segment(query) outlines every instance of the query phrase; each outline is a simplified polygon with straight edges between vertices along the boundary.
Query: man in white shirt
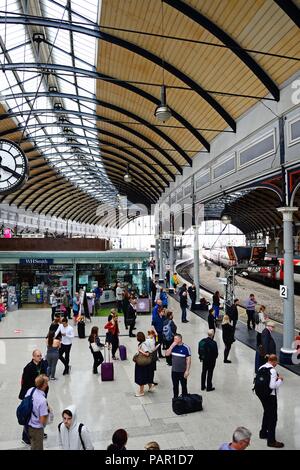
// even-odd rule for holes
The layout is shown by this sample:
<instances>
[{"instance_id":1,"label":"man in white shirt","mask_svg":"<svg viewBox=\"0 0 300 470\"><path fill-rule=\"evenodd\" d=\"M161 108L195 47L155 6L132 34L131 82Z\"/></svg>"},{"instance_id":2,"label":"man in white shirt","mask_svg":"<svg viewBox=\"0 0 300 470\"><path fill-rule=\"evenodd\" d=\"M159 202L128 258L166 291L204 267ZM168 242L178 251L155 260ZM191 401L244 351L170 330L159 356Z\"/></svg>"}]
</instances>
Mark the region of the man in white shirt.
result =
<instances>
[{"instance_id":1,"label":"man in white shirt","mask_svg":"<svg viewBox=\"0 0 300 470\"><path fill-rule=\"evenodd\" d=\"M269 387L271 390L270 395L266 396L258 396L262 404L264 411L261 429L259 435L260 439L267 439L267 443L268 447L281 448L285 445L281 442L276 441L275 434L276 427L277 421L277 390L281 385L283 381L283 377L279 375L275 369L276 365L278 364L278 360L276 354L271 354L268 358L267 362L259 368L259 371L265 368L269 369L270 375L270 380Z\"/></svg>"},{"instance_id":2,"label":"man in white shirt","mask_svg":"<svg viewBox=\"0 0 300 470\"><path fill-rule=\"evenodd\" d=\"M117 283L116 291L116 295L117 305L118 313L122 313L123 312L122 308L123 302L123 288L122 288L120 283Z\"/></svg>"},{"instance_id":3,"label":"man in white shirt","mask_svg":"<svg viewBox=\"0 0 300 470\"><path fill-rule=\"evenodd\" d=\"M61 332L62 339L61 346L59 350L59 358L64 365L65 369L64 368L63 376L69 374L69 360L70 352L74 335L74 331L72 326L68 325L68 320L65 316L56 331L55 336L56 338Z\"/></svg>"}]
</instances>

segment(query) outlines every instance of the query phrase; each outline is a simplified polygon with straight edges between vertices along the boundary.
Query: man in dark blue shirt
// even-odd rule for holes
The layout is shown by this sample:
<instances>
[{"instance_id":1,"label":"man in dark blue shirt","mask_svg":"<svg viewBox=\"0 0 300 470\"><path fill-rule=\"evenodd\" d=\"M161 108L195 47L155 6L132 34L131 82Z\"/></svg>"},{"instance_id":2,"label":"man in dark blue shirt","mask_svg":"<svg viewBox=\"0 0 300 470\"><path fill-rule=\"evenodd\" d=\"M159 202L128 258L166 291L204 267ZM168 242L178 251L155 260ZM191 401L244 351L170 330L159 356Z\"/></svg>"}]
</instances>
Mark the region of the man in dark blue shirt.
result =
<instances>
[{"instance_id":1,"label":"man in dark blue shirt","mask_svg":"<svg viewBox=\"0 0 300 470\"><path fill-rule=\"evenodd\" d=\"M166 352L166 356L172 355L172 371L173 393L175 399L179 396L179 381L182 388L182 396L188 395L187 388L187 377L188 377L191 365L191 352L190 347L183 343L181 334L176 334L174 337L174 341Z\"/></svg>"}]
</instances>

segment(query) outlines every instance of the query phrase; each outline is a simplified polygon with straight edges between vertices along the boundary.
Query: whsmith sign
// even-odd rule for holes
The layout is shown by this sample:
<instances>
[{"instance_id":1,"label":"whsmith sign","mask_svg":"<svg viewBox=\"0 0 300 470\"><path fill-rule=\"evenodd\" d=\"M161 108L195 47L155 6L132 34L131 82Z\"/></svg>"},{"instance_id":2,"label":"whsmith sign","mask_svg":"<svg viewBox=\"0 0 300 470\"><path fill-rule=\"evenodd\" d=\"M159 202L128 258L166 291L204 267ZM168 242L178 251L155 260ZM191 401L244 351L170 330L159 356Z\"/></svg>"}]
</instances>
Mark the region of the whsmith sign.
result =
<instances>
[{"instance_id":1,"label":"whsmith sign","mask_svg":"<svg viewBox=\"0 0 300 470\"><path fill-rule=\"evenodd\" d=\"M53 259L41 259L31 258L29 259L25 258L19 260L19 264L28 265L46 265L53 264Z\"/></svg>"}]
</instances>

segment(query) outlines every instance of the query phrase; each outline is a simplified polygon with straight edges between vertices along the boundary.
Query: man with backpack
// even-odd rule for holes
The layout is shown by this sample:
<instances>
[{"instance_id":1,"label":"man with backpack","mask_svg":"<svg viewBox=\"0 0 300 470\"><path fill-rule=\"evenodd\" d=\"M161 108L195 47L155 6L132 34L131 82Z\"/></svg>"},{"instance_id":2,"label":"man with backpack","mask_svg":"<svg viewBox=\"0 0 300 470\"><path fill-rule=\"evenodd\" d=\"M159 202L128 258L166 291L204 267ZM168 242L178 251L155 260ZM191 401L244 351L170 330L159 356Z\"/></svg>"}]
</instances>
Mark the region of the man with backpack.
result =
<instances>
[{"instance_id":1,"label":"man with backpack","mask_svg":"<svg viewBox=\"0 0 300 470\"><path fill-rule=\"evenodd\" d=\"M63 410L62 415L63 420L58 426L59 445L60 449L67 450L95 450L91 441L90 434L86 426L81 423L78 425L76 413L76 408L73 404L67 407L67 408Z\"/></svg>"},{"instance_id":2,"label":"man with backpack","mask_svg":"<svg viewBox=\"0 0 300 470\"><path fill-rule=\"evenodd\" d=\"M163 336L164 348L167 349L170 347L173 342L173 340L177 330L177 326L175 324L173 320L173 312L171 311L167 311L166 314L166 318L164 319L163 328ZM170 355L166 357L166 362L170 367L172 364L172 356Z\"/></svg>"},{"instance_id":3,"label":"man with backpack","mask_svg":"<svg viewBox=\"0 0 300 470\"><path fill-rule=\"evenodd\" d=\"M280 448L284 447L284 443L276 441L275 434L277 419L277 390L281 385L283 381L283 377L279 375L275 369L278 363L277 355L271 354L268 358L268 362L260 367L254 381L254 389L263 406L264 411L261 429L259 435L260 439L267 439L267 447Z\"/></svg>"},{"instance_id":4,"label":"man with backpack","mask_svg":"<svg viewBox=\"0 0 300 470\"><path fill-rule=\"evenodd\" d=\"M28 433L30 440L31 450L43 450L44 428L48 422L48 418L50 409L49 409L46 397L46 391L48 391L48 383L49 379L46 375L42 374L36 377L35 382L35 387L29 389L26 394L25 398L30 397L32 401L32 406L30 415L28 423Z\"/></svg>"}]
</instances>

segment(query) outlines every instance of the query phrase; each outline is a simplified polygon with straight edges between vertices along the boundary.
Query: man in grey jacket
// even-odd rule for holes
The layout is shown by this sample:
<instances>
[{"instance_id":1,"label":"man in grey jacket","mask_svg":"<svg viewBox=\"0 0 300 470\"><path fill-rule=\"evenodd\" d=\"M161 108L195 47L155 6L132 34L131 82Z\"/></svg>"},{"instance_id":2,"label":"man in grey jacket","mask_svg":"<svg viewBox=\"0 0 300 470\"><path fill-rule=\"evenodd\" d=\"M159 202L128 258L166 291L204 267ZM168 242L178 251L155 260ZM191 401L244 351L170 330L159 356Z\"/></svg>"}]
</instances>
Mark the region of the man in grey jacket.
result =
<instances>
[{"instance_id":1,"label":"man in grey jacket","mask_svg":"<svg viewBox=\"0 0 300 470\"><path fill-rule=\"evenodd\" d=\"M73 404L64 409L62 415L63 421L58 425L59 437L59 445L60 449L67 450L94 450L94 447L91 441L90 434L86 426L81 423L78 425L76 413L76 408Z\"/></svg>"}]
</instances>

